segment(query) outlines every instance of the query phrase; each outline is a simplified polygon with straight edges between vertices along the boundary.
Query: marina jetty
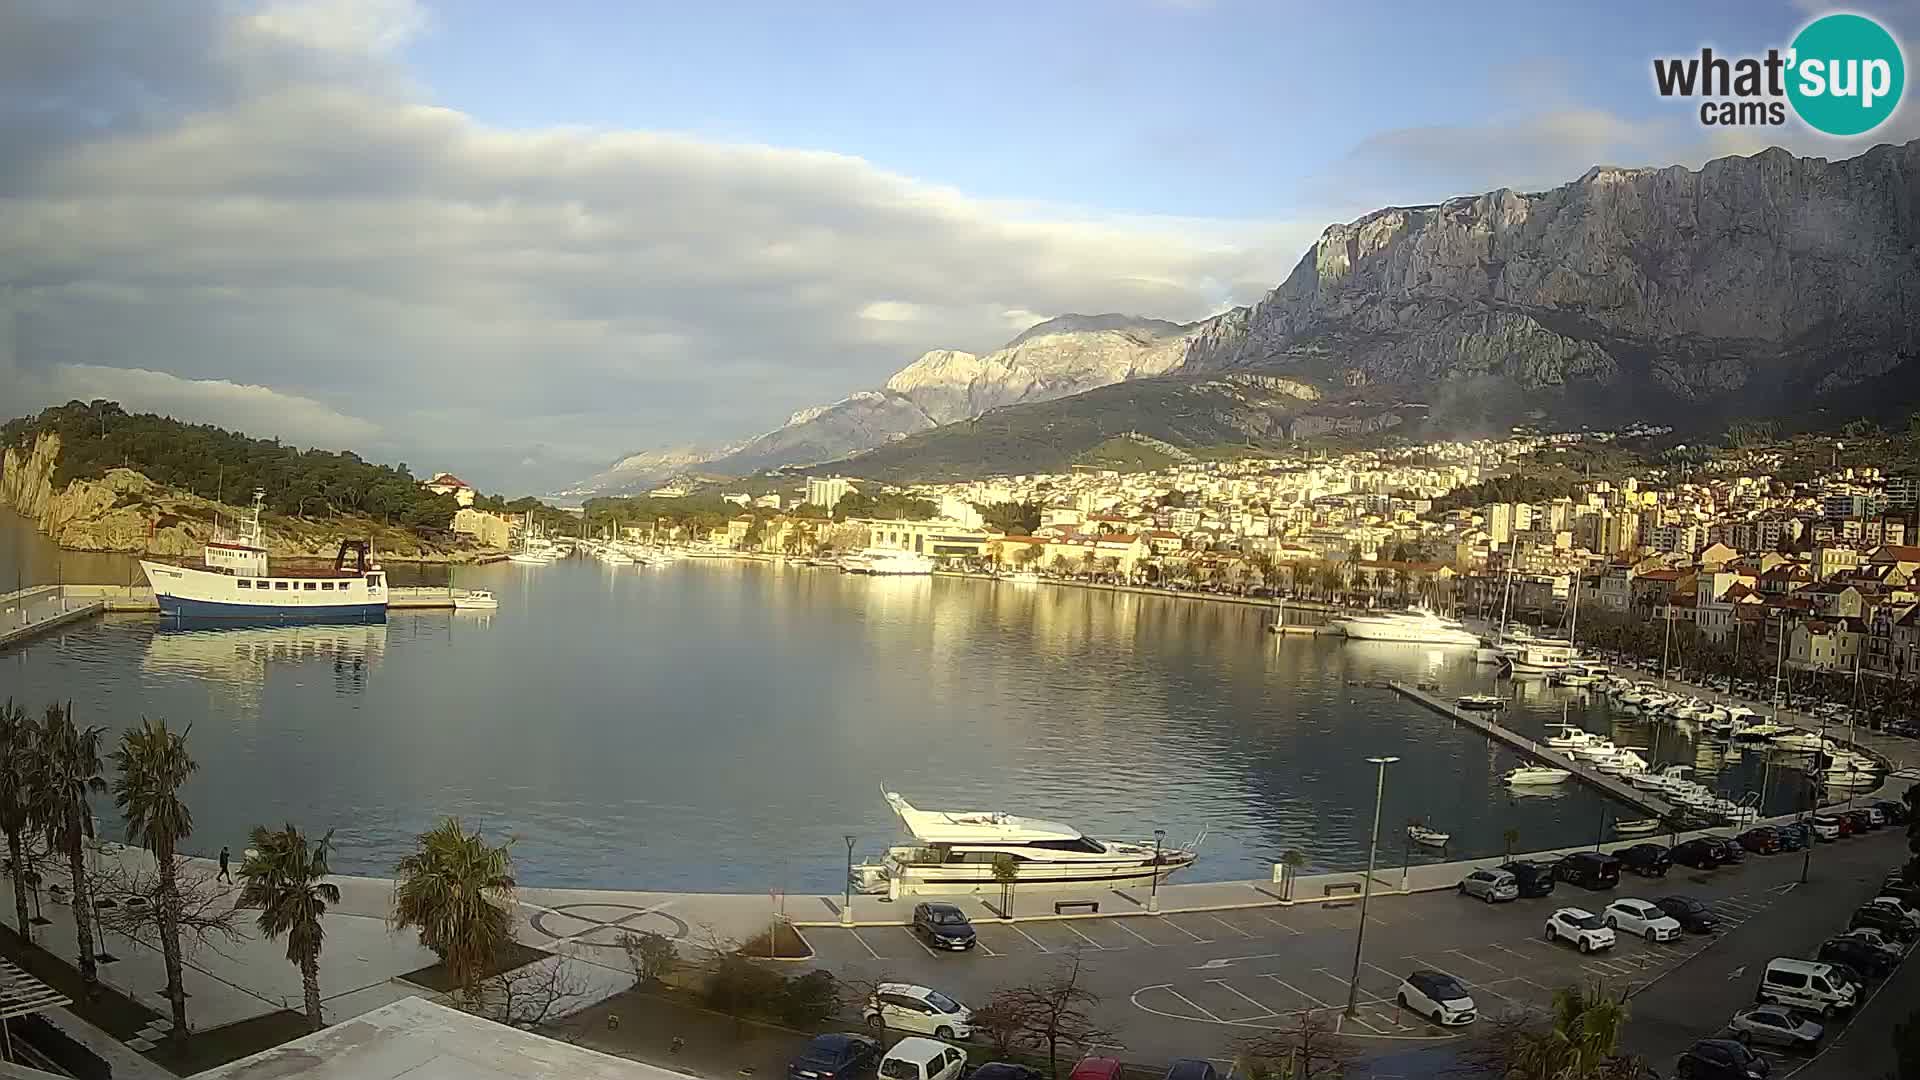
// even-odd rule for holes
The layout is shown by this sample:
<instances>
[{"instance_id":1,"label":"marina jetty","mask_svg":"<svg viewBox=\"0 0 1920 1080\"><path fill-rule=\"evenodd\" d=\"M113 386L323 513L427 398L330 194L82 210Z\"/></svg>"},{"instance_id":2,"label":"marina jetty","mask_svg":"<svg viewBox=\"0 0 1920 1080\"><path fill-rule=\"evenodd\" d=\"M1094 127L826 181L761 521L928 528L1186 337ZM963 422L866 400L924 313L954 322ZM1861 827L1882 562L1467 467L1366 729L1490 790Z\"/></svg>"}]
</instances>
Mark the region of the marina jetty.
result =
<instances>
[{"instance_id":1,"label":"marina jetty","mask_svg":"<svg viewBox=\"0 0 1920 1080\"><path fill-rule=\"evenodd\" d=\"M150 586L80 584L30 586L0 595L0 651L4 651L51 632L95 616L111 613L157 613L161 610ZM468 590L443 587L390 587L387 605L389 610L450 610Z\"/></svg>"}]
</instances>

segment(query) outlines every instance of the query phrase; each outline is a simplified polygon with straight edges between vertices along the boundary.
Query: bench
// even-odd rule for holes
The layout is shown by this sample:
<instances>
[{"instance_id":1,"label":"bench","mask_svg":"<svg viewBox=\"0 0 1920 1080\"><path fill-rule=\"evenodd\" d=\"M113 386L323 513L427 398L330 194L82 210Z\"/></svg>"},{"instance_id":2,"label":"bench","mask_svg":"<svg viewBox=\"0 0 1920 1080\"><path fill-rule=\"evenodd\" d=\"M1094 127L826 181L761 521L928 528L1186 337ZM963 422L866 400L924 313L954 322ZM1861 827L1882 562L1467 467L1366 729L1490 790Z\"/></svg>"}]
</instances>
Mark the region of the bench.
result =
<instances>
[{"instance_id":1,"label":"bench","mask_svg":"<svg viewBox=\"0 0 1920 1080\"><path fill-rule=\"evenodd\" d=\"M1362 891L1362 885L1358 883L1342 882L1323 886L1323 900L1321 901L1323 908L1335 906L1345 907L1351 905L1359 898Z\"/></svg>"},{"instance_id":2,"label":"bench","mask_svg":"<svg viewBox=\"0 0 1920 1080\"><path fill-rule=\"evenodd\" d=\"M1097 914L1099 910L1098 901L1060 901L1053 904L1055 915L1063 915L1070 909L1084 909L1090 913Z\"/></svg>"}]
</instances>

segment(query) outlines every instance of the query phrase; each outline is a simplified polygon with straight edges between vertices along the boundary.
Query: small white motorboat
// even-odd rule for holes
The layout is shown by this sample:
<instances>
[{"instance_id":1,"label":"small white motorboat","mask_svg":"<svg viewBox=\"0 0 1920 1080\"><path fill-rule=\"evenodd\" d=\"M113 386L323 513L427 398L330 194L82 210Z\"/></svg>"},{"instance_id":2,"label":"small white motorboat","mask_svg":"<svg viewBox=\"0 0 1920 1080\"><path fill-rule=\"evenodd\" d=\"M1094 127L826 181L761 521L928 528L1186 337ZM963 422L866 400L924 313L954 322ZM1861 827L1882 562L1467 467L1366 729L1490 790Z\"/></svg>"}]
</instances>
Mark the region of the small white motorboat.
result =
<instances>
[{"instance_id":1,"label":"small white motorboat","mask_svg":"<svg viewBox=\"0 0 1920 1080\"><path fill-rule=\"evenodd\" d=\"M1506 705L1505 699L1497 695L1485 694L1470 694L1456 698L1456 705L1463 710L1472 711L1496 711L1504 709Z\"/></svg>"},{"instance_id":2,"label":"small white motorboat","mask_svg":"<svg viewBox=\"0 0 1920 1080\"><path fill-rule=\"evenodd\" d=\"M1508 785L1541 785L1560 784L1571 778L1572 774L1569 770L1543 766L1522 766L1508 771L1503 778Z\"/></svg>"},{"instance_id":3,"label":"small white motorboat","mask_svg":"<svg viewBox=\"0 0 1920 1080\"><path fill-rule=\"evenodd\" d=\"M1612 825L1616 834L1623 836L1636 836L1649 834L1662 829L1662 822L1656 818L1643 818L1617 821Z\"/></svg>"},{"instance_id":4,"label":"small white motorboat","mask_svg":"<svg viewBox=\"0 0 1920 1080\"><path fill-rule=\"evenodd\" d=\"M1550 748L1566 750L1592 745L1598 737L1574 725L1563 724L1552 726L1544 743Z\"/></svg>"},{"instance_id":5,"label":"small white motorboat","mask_svg":"<svg viewBox=\"0 0 1920 1080\"><path fill-rule=\"evenodd\" d=\"M1450 839L1450 834L1416 824L1410 824L1407 829L1408 837L1415 842L1423 845L1437 847L1444 847Z\"/></svg>"},{"instance_id":6,"label":"small white motorboat","mask_svg":"<svg viewBox=\"0 0 1920 1080\"><path fill-rule=\"evenodd\" d=\"M484 590L471 590L463 594L455 595L453 602L456 610L490 610L498 608L499 602L492 592Z\"/></svg>"}]
</instances>

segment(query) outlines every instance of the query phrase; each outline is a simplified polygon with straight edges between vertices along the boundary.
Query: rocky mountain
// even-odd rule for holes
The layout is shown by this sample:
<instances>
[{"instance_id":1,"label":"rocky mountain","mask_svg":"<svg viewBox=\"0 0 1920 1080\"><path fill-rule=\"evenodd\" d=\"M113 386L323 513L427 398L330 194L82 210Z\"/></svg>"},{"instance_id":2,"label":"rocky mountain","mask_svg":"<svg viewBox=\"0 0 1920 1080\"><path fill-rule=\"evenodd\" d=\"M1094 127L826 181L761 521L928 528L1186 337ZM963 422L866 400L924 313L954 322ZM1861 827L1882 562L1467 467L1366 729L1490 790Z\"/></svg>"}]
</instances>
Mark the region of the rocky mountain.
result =
<instances>
[{"instance_id":1,"label":"rocky mountain","mask_svg":"<svg viewBox=\"0 0 1920 1080\"><path fill-rule=\"evenodd\" d=\"M857 392L834 403L795 412L784 426L732 448L710 452L687 449L636 454L620 461L567 494L615 494L650 488L670 476L693 471L738 476L780 466L830 461L1005 406L1053 400L1119 382L1162 374L1178 367L1187 355L1189 326L1117 314L1063 316L1034 325L998 350L982 355L953 350L929 351L891 377L882 389Z\"/></svg>"},{"instance_id":2,"label":"rocky mountain","mask_svg":"<svg viewBox=\"0 0 1920 1080\"><path fill-rule=\"evenodd\" d=\"M1423 417L1427 429L1478 434L1524 420L1571 424L1646 420L1711 434L1733 418L1770 417L1806 427L1910 411L1920 391L1920 142L1878 146L1852 159L1797 158L1781 149L1712 161L1700 170L1595 168L1574 182L1538 194L1503 190L1429 206L1384 209L1327 229L1285 281L1254 306L1232 309L1185 332L1186 354L1159 379L990 413L978 421L917 435L836 465L901 480L950 474L959 466L990 472L1054 466L1114 435L1137 430L1180 446L1222 435L1262 440L1395 427ZM1244 392L1252 376L1281 377L1316 391L1317 401L1281 400Z\"/></svg>"}]
</instances>

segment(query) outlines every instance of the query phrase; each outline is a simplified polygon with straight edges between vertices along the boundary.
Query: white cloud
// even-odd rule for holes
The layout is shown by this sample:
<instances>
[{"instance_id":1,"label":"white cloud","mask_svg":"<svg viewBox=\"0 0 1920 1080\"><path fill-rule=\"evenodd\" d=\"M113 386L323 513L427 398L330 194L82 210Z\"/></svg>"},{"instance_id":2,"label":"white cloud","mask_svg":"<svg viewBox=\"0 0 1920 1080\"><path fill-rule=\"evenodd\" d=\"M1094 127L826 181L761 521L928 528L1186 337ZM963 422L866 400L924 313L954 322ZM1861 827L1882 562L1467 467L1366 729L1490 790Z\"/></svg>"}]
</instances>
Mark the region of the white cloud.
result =
<instances>
[{"instance_id":1,"label":"white cloud","mask_svg":"<svg viewBox=\"0 0 1920 1080\"><path fill-rule=\"evenodd\" d=\"M300 445L353 449L381 436L378 425L335 410L313 399L260 386L215 379L188 380L160 371L81 364L62 364L52 370L49 393L62 400L114 399L132 411L155 412L193 423L210 423L262 437L276 437Z\"/></svg>"}]
</instances>

